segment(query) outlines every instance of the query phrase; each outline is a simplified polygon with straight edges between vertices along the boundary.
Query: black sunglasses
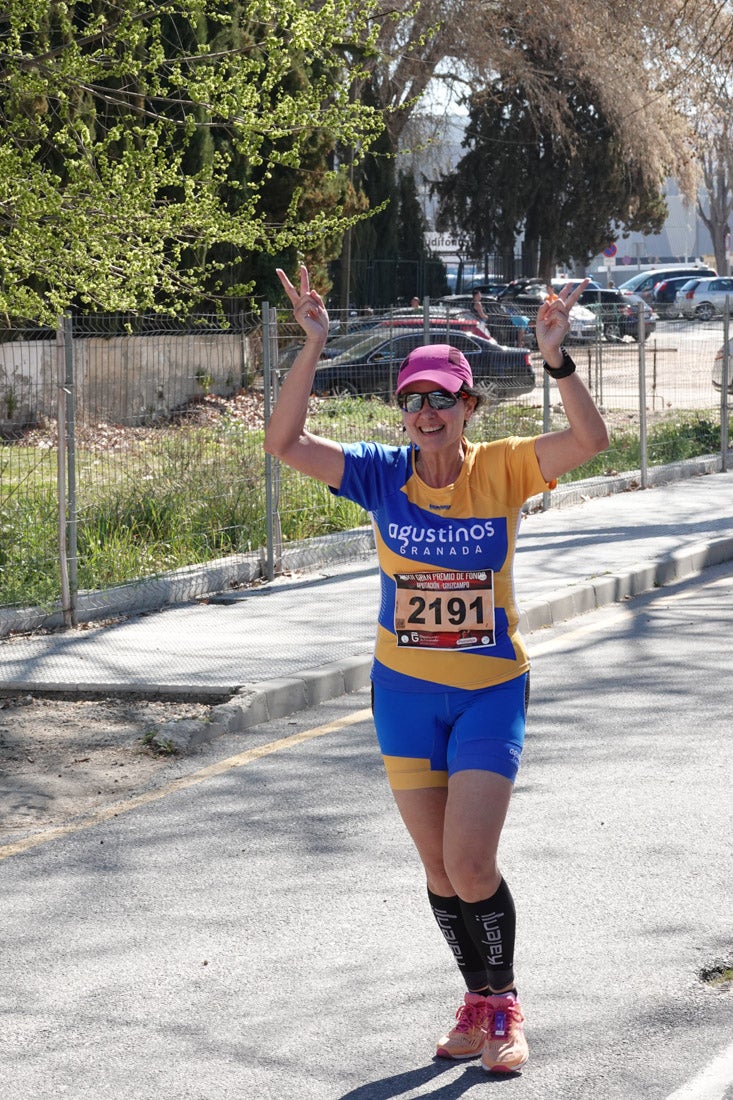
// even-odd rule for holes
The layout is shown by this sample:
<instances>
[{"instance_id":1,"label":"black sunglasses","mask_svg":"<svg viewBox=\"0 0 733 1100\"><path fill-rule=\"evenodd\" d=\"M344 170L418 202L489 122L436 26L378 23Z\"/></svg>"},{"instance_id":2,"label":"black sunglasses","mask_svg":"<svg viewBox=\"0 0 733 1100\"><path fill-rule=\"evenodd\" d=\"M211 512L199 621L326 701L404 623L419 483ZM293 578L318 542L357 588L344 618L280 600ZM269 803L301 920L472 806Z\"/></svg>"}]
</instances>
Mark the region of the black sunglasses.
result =
<instances>
[{"instance_id":1,"label":"black sunglasses","mask_svg":"<svg viewBox=\"0 0 733 1100\"><path fill-rule=\"evenodd\" d=\"M397 396L397 403L402 410L412 414L420 412L426 399L430 408L434 410L443 410L454 407L463 395L461 392L454 394L439 390L426 393L408 393Z\"/></svg>"}]
</instances>

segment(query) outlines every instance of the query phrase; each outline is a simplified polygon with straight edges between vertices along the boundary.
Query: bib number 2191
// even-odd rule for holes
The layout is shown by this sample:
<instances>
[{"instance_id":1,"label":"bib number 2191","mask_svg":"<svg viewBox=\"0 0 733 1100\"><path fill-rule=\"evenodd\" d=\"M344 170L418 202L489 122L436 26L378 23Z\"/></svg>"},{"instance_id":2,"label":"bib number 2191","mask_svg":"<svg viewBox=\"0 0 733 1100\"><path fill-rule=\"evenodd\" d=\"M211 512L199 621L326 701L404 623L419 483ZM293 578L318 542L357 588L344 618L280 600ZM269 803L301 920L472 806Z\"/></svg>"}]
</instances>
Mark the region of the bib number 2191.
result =
<instances>
[{"instance_id":1,"label":"bib number 2191","mask_svg":"<svg viewBox=\"0 0 733 1100\"><path fill-rule=\"evenodd\" d=\"M495 644L493 578L490 570L448 571L396 575L395 630L398 646L419 648L456 649L491 646Z\"/></svg>"}]
</instances>

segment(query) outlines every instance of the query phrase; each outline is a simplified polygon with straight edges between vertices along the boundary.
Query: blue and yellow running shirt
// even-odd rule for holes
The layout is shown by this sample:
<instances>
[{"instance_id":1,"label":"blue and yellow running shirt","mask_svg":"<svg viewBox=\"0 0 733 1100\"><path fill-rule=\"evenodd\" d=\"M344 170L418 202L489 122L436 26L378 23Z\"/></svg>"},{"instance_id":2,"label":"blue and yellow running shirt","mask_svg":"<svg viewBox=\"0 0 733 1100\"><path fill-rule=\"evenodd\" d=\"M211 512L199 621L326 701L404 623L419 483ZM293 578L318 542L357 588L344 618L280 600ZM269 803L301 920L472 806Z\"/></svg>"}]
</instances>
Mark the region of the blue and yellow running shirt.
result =
<instances>
[{"instance_id":1,"label":"blue and yellow running shirt","mask_svg":"<svg viewBox=\"0 0 733 1100\"><path fill-rule=\"evenodd\" d=\"M415 447L391 447L375 443L344 444L345 470L338 494L355 501L371 514L381 575L381 598L372 679L386 687L410 691L440 691L450 688L477 689L507 681L525 672L530 662L517 628L519 614L515 601L512 564L523 502L533 495L556 485L543 479L535 453L533 438L509 438L477 445L464 440L465 458L460 475L454 485L436 489L424 483L415 471Z\"/></svg>"}]
</instances>

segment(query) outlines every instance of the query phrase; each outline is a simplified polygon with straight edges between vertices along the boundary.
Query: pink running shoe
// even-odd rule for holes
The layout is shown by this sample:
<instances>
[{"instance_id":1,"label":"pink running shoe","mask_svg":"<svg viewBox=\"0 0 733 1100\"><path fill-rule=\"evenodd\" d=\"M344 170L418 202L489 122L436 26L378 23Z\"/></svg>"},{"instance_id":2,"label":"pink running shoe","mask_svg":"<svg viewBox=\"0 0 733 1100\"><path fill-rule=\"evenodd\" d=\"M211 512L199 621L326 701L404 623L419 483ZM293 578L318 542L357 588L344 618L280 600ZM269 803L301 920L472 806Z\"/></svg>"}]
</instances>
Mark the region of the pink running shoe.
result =
<instances>
[{"instance_id":1,"label":"pink running shoe","mask_svg":"<svg viewBox=\"0 0 733 1100\"><path fill-rule=\"evenodd\" d=\"M523 1027L524 1018L518 1001L513 993L489 996L485 999L487 1008L487 1034L482 1054L482 1066L488 1072L513 1072L520 1069L528 1060L528 1046Z\"/></svg>"},{"instance_id":2,"label":"pink running shoe","mask_svg":"<svg viewBox=\"0 0 733 1100\"><path fill-rule=\"evenodd\" d=\"M467 992L463 1003L456 1012L457 1022L450 1031L439 1039L436 1052L437 1056L454 1059L466 1059L478 1056L484 1047L487 1035L486 1031L487 1021L487 998L483 995Z\"/></svg>"}]
</instances>

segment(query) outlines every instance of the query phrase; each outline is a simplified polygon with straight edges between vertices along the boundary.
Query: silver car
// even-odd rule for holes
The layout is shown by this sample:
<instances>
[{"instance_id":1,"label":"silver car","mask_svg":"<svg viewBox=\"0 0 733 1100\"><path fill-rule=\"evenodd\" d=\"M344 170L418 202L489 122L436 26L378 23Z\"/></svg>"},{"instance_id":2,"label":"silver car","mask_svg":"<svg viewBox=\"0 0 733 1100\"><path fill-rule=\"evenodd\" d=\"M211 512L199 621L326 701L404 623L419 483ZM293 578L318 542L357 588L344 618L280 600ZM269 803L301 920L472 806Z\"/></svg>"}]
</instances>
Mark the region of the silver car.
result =
<instances>
[{"instance_id":1,"label":"silver car","mask_svg":"<svg viewBox=\"0 0 733 1100\"><path fill-rule=\"evenodd\" d=\"M733 277L715 277L709 278L691 279L689 283L684 284L677 292L676 303L683 318L707 321L723 313L726 307L726 298L730 304L729 308L733 307Z\"/></svg>"},{"instance_id":2,"label":"silver car","mask_svg":"<svg viewBox=\"0 0 733 1100\"><path fill-rule=\"evenodd\" d=\"M715 389L721 390L722 386L723 370L723 365L725 350L725 345L723 344L718 351L714 360L712 375L712 384ZM728 392L733 394L733 336L728 340Z\"/></svg>"}]
</instances>

